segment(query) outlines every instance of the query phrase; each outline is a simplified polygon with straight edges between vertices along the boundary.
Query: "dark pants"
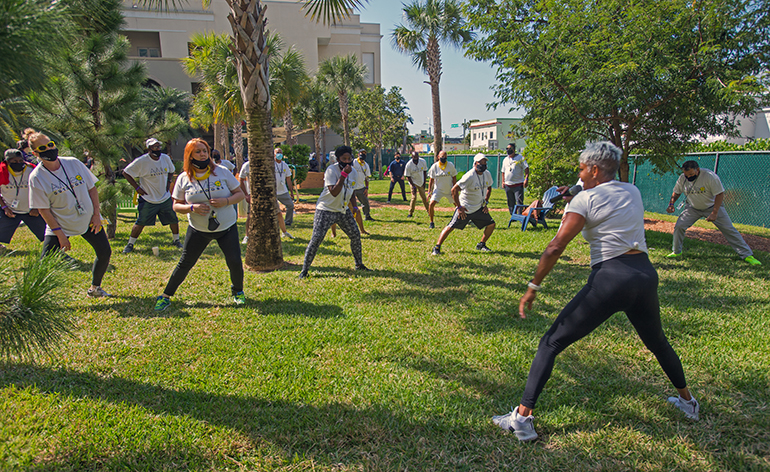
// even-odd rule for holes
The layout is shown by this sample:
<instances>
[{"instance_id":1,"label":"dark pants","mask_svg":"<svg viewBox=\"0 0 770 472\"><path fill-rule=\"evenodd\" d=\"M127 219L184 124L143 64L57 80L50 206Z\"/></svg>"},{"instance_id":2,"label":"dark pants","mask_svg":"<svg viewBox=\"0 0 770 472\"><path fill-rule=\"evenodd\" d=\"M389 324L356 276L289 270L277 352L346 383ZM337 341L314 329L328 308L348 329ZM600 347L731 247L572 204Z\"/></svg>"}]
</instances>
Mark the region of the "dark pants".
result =
<instances>
[{"instance_id":1,"label":"dark pants","mask_svg":"<svg viewBox=\"0 0 770 472\"><path fill-rule=\"evenodd\" d=\"M23 221L30 230L41 242L44 240L46 223L41 216L32 216L28 213L22 214L17 214L12 218L8 217L3 211L0 211L0 243L10 243L12 238L21 222Z\"/></svg>"},{"instance_id":2,"label":"dark pants","mask_svg":"<svg viewBox=\"0 0 770 472\"><path fill-rule=\"evenodd\" d=\"M351 251L353 255L356 267L362 266L362 247L360 233L359 229L349 208L347 206L344 213L335 212L323 210L316 210L314 218L314 222L312 235L305 253L303 267L302 271L307 273L314 259L318 249L326 234L333 224L338 224L342 230L347 235L350 240Z\"/></svg>"},{"instance_id":3,"label":"dark pants","mask_svg":"<svg viewBox=\"0 0 770 472\"><path fill-rule=\"evenodd\" d=\"M657 293L658 277L646 254L622 255L595 265L586 284L561 312L547 333L542 337L528 377L521 404L532 409L551 374L556 356L570 345L589 334L616 312L624 311L646 347L652 352L674 386L679 389L687 387L680 359L667 340L661 326L659 302Z\"/></svg>"},{"instance_id":4,"label":"dark pants","mask_svg":"<svg viewBox=\"0 0 770 472\"><path fill-rule=\"evenodd\" d=\"M514 186L505 185L505 189L507 198L507 203L510 213L513 214L515 205L519 205L523 204L524 188L523 184L518 185L512 185ZM522 214L523 208L519 208L517 212L518 214Z\"/></svg>"},{"instance_id":5,"label":"dark pants","mask_svg":"<svg viewBox=\"0 0 770 472\"><path fill-rule=\"evenodd\" d=\"M239 236L236 223L225 231L207 232L198 231L189 226L186 234L181 257L169 280L163 293L172 297L211 241L216 240L225 257L225 260L230 272L232 294L243 291L244 272L241 257Z\"/></svg>"},{"instance_id":6,"label":"dark pants","mask_svg":"<svg viewBox=\"0 0 770 472\"><path fill-rule=\"evenodd\" d=\"M405 184L403 178L399 179L396 179L391 181L389 190L388 195L388 201L390 201L392 196L393 191L396 184L397 183L400 185L401 189L402 197L404 201L408 201L407 200L405 192Z\"/></svg>"},{"instance_id":7,"label":"dark pants","mask_svg":"<svg viewBox=\"0 0 770 472\"><path fill-rule=\"evenodd\" d=\"M107 270L111 256L111 248L104 229L95 234L89 231L81 235L94 249L96 257L93 264L92 271L92 285L97 287L101 285L103 277ZM57 236L50 236L46 235L43 242L43 248L41 257L53 250L57 250L61 247Z\"/></svg>"}]
</instances>

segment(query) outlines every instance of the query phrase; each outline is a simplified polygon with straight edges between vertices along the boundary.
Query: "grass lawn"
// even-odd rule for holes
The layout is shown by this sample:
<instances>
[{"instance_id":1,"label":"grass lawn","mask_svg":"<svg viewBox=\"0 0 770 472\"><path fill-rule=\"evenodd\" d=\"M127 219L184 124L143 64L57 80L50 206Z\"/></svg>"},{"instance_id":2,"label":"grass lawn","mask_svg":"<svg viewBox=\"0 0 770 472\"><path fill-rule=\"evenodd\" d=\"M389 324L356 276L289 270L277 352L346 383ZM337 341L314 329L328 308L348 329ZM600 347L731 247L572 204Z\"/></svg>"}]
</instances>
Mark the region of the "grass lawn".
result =
<instances>
[{"instance_id":1,"label":"grass lawn","mask_svg":"<svg viewBox=\"0 0 770 472\"><path fill-rule=\"evenodd\" d=\"M451 234L438 258L428 254L451 214L440 211L433 231L422 209L410 220L405 209L388 206L372 211L377 221L365 223L372 236L363 237L363 262L376 271L362 275L355 272L346 236L326 237L306 281L296 279L312 229L312 214L299 214L282 250L291 268L266 274L246 273L247 305L236 308L229 296L229 274L217 245L210 245L165 312L154 313L153 304L177 262L180 252L171 247L168 228L147 228L130 256L121 254L133 221L130 214L121 215L110 268L102 286L115 298L91 300L85 297L91 270L85 263L60 289L78 323L74 338L66 338L54 356L31 363L0 363L0 470L48 471L69 470L324 470L329 471L390 470L681 471L770 471L770 254L757 253L763 267L749 267L728 247L688 239L685 259L668 261L671 235L647 232L651 259L661 276L659 292L665 331L681 358L692 391L701 402L701 421L692 423L665 401L674 390L623 314L617 314L588 337L569 348L559 358L534 415L540 440L524 445L492 424L490 418L518 404L538 341L560 310L584 284L590 271L588 245L578 236L548 277L527 320L518 319L518 302L545 246L555 234L558 220L547 230L507 229L506 212L492 213L500 226L489 242L489 255L474 251L482 232L471 227ZM13 268L22 265L25 253L37 254L40 247L25 227L13 239L18 253L5 259ZM81 238L74 239L72 256L90 262L94 252ZM505 208L505 193L495 189L491 206ZM372 194L387 194L386 182L372 182ZM150 247L160 245L160 257L153 256Z\"/></svg>"}]
</instances>

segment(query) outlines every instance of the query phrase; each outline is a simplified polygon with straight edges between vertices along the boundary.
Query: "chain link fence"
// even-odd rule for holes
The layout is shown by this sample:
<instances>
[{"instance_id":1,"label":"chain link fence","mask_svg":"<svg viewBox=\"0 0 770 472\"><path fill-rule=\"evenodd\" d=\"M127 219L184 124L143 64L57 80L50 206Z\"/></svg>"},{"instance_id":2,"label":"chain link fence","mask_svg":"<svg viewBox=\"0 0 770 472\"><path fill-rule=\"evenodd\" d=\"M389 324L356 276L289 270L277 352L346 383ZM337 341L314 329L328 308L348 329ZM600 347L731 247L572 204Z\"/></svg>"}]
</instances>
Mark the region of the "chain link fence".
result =
<instances>
[{"instance_id":1,"label":"chain link fence","mask_svg":"<svg viewBox=\"0 0 770 472\"><path fill-rule=\"evenodd\" d=\"M732 152L696 153L684 156L680 164L687 160L693 160L698 162L699 167L714 170L720 178L725 189L724 205L732 221L737 223L770 228L770 151L734 151ZM629 179L640 189L646 211L664 214L677 179L681 172L661 174L655 172L652 165L648 162L640 164L635 162ZM677 208L676 215L681 214L681 209ZM684 197L684 194L677 203L677 207Z\"/></svg>"},{"instance_id":2,"label":"chain link fence","mask_svg":"<svg viewBox=\"0 0 770 472\"><path fill-rule=\"evenodd\" d=\"M488 161L486 166L492 175L494 188L502 188L499 181L501 165L506 154L499 153L495 154L490 153L486 155ZM466 172L473 167L473 162L475 154L448 154L448 161L453 163L457 170L462 173ZM386 167L394 160L394 153L389 153L383 152L382 157L383 166ZM433 156L421 156L426 162L429 169L435 161ZM410 158L408 154L402 155L402 160L406 161ZM371 156L367 156L367 161L371 164Z\"/></svg>"}]
</instances>

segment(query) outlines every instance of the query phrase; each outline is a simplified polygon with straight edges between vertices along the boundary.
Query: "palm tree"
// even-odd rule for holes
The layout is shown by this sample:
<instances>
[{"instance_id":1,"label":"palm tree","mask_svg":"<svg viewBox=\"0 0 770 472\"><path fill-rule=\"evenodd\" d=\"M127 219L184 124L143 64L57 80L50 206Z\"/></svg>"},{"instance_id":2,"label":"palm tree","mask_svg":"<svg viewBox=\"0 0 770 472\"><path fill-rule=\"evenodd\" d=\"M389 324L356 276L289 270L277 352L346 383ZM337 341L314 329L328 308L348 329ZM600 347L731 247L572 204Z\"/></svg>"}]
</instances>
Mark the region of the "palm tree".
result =
<instances>
[{"instance_id":1,"label":"palm tree","mask_svg":"<svg viewBox=\"0 0 770 472\"><path fill-rule=\"evenodd\" d=\"M349 104L349 93L364 89L364 78L366 74L366 66L358 63L354 54L348 56L336 56L323 61L319 66L318 74L323 82L329 86L337 93L338 97L343 126L343 133L344 144L350 146L349 114L348 112Z\"/></svg>"},{"instance_id":2,"label":"palm tree","mask_svg":"<svg viewBox=\"0 0 770 472\"><path fill-rule=\"evenodd\" d=\"M298 107L298 115L303 127L312 126L314 131L314 136L315 152L319 159L325 155L325 150L322 145L322 139L323 127L332 125L331 124L339 121L339 105L336 97L336 93L332 93L321 81L319 77L315 77L305 91Z\"/></svg>"},{"instance_id":3,"label":"palm tree","mask_svg":"<svg viewBox=\"0 0 770 472\"><path fill-rule=\"evenodd\" d=\"M301 53L291 46L284 53L270 54L270 92L272 99L272 110L275 114L283 119L286 132L286 141L288 145L296 145L296 139L293 135L293 125L292 112L302 98L303 92L309 79L305 67L304 60Z\"/></svg>"},{"instance_id":4,"label":"palm tree","mask_svg":"<svg viewBox=\"0 0 770 472\"><path fill-rule=\"evenodd\" d=\"M392 34L392 43L397 49L406 54L412 55L414 65L426 72L429 78L427 82L431 88L434 130L434 152L438 153L442 148L442 130L439 89L439 84L442 73L440 44L458 47L473 39L473 34L468 27L462 15L460 3L456 0L426 0L425 4L421 4L420 0L416 0L403 8L406 24L398 25Z\"/></svg>"},{"instance_id":5,"label":"palm tree","mask_svg":"<svg viewBox=\"0 0 770 472\"><path fill-rule=\"evenodd\" d=\"M269 54L265 31L266 19L266 7L260 0L225 0L230 10L228 17L233 32L232 41L238 79L247 125L250 164L251 208L252 216L247 232L249 239L245 260L246 265L255 270L273 270L283 265L282 249L275 206L275 184L272 145L271 101L269 85ZM313 19L327 23L350 16L353 8L362 4L362 0L304 0L304 5ZM144 0L145 4L157 7L175 6L178 0ZM211 0L203 0L203 4L207 6Z\"/></svg>"}]
</instances>

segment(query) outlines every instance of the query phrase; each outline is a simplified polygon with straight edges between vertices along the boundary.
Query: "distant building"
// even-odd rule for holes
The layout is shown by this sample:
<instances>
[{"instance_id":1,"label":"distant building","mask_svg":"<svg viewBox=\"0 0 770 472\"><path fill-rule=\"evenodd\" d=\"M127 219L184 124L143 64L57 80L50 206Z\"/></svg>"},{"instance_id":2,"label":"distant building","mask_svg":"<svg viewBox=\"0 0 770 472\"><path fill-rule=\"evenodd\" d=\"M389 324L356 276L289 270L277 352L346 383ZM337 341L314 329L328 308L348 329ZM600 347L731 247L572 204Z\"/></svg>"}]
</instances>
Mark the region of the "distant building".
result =
<instances>
[{"instance_id":1,"label":"distant building","mask_svg":"<svg viewBox=\"0 0 770 472\"><path fill-rule=\"evenodd\" d=\"M764 108L759 110L752 116L738 118L740 137L710 136L704 141L709 142L724 140L731 143L742 145L748 142L761 139L770 139L770 108Z\"/></svg>"},{"instance_id":2,"label":"distant building","mask_svg":"<svg viewBox=\"0 0 770 472\"><path fill-rule=\"evenodd\" d=\"M471 136L470 145L470 149L486 148L490 150L494 150L504 148L510 142L516 142L517 150L524 147L527 144L523 138L513 139L511 130L513 126L517 126L522 122L522 118L497 118L489 120L474 122L470 124L469 132Z\"/></svg>"},{"instance_id":3,"label":"distant building","mask_svg":"<svg viewBox=\"0 0 770 472\"><path fill-rule=\"evenodd\" d=\"M131 42L130 56L145 63L149 79L148 84L175 88L196 94L200 86L196 79L185 74L180 61L189 55L190 41L193 33L210 32L232 34L232 29L227 19L230 10L224 0L212 0L209 9L203 9L200 0L192 0L186 3L177 1L177 11L158 11L146 9L140 0L124 1L125 25L122 32ZM297 0L261 0L267 8L267 30L279 33L287 47L293 45L303 54L308 74L315 75L320 62L333 56L354 54L369 70L364 82L369 86L381 84L380 25L375 23L361 23L360 15L354 14L351 18L332 26L318 23L306 16ZM331 149L342 140L330 130L327 135L327 149ZM299 141L313 147L312 132L310 137Z\"/></svg>"}]
</instances>

